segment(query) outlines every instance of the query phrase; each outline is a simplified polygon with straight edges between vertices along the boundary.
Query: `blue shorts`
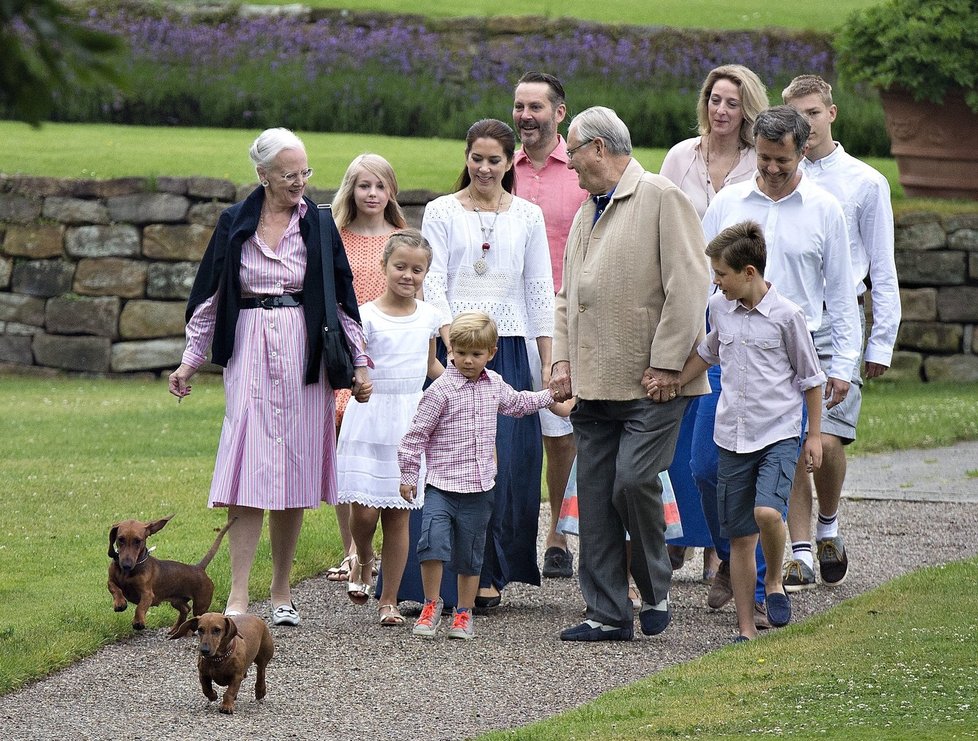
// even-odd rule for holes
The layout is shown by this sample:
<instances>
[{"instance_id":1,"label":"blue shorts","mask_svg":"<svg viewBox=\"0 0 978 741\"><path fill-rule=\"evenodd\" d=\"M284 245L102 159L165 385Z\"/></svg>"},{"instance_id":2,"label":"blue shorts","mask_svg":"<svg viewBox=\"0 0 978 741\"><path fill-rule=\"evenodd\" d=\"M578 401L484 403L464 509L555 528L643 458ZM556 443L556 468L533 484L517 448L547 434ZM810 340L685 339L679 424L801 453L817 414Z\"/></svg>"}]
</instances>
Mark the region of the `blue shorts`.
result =
<instances>
[{"instance_id":1,"label":"blue shorts","mask_svg":"<svg viewBox=\"0 0 978 741\"><path fill-rule=\"evenodd\" d=\"M759 533L754 514L754 507L767 507L777 510L783 517L787 510L788 499L799 454L799 438L792 438L776 442L758 451L742 454L719 448L717 503L722 535L729 538L744 537Z\"/></svg>"},{"instance_id":2,"label":"blue shorts","mask_svg":"<svg viewBox=\"0 0 978 741\"><path fill-rule=\"evenodd\" d=\"M432 486L426 486L422 513L421 535L418 542L417 551L419 561L435 560L444 562L459 575L481 575L488 525L493 511L495 488L483 492L465 493L447 492Z\"/></svg>"}]
</instances>

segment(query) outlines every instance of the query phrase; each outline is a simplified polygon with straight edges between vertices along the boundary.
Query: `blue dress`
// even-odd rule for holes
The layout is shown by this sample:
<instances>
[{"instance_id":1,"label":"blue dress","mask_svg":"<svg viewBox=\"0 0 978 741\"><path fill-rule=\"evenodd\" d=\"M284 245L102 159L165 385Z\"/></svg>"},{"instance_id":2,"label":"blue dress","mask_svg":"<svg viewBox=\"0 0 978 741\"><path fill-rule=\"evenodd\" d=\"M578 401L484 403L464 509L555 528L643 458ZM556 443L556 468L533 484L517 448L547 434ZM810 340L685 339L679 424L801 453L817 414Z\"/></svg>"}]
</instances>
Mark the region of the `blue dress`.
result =
<instances>
[{"instance_id":1,"label":"blue dress","mask_svg":"<svg viewBox=\"0 0 978 741\"><path fill-rule=\"evenodd\" d=\"M682 524L683 533L682 537L667 540L668 545L692 547L712 547L714 543L704 514L700 491L694 480L691 465L695 445L694 430L701 397L695 397L688 403L681 422L680 429L673 460L668 470L675 494ZM716 452L711 439L710 444Z\"/></svg>"}]
</instances>

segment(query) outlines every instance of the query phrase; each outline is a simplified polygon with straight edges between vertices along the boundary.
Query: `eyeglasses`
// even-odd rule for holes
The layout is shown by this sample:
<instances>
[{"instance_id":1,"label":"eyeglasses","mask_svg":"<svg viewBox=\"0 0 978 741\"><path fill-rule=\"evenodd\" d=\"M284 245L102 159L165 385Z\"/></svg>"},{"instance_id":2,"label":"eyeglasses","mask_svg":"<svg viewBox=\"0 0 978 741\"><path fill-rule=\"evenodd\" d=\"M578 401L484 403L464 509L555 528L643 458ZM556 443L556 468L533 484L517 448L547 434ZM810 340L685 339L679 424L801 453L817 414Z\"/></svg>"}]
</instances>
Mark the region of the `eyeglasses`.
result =
<instances>
[{"instance_id":1,"label":"eyeglasses","mask_svg":"<svg viewBox=\"0 0 978 741\"><path fill-rule=\"evenodd\" d=\"M293 172L280 175L281 179L291 185L295 184L300 178L304 181L309 180L313 174L313 168L308 168L297 172Z\"/></svg>"},{"instance_id":2,"label":"eyeglasses","mask_svg":"<svg viewBox=\"0 0 978 741\"><path fill-rule=\"evenodd\" d=\"M594 139L590 139L575 147L567 149L567 156L571 160L576 152L594 141Z\"/></svg>"}]
</instances>

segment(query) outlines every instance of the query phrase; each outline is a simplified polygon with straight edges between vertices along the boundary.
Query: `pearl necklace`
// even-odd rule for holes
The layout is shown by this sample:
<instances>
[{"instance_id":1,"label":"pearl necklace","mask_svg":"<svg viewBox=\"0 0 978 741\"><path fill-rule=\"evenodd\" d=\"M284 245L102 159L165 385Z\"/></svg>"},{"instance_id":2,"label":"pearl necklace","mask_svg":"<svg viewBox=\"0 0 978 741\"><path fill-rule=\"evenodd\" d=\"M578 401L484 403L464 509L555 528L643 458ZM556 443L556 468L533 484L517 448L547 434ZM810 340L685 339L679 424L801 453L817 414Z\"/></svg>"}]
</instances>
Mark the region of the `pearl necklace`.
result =
<instances>
[{"instance_id":1,"label":"pearl necklace","mask_svg":"<svg viewBox=\"0 0 978 741\"><path fill-rule=\"evenodd\" d=\"M482 212L478 205L473 204L473 209L478 218L483 240L481 247L482 253L481 257L474 262L473 266L474 270L477 275L483 275L487 272L488 268L486 257L491 246L491 240L498 217L505 191L504 189L500 195L494 211L494 217L487 227L483 221ZM470 186L468 194L470 199L474 204L477 202L472 194Z\"/></svg>"}]
</instances>

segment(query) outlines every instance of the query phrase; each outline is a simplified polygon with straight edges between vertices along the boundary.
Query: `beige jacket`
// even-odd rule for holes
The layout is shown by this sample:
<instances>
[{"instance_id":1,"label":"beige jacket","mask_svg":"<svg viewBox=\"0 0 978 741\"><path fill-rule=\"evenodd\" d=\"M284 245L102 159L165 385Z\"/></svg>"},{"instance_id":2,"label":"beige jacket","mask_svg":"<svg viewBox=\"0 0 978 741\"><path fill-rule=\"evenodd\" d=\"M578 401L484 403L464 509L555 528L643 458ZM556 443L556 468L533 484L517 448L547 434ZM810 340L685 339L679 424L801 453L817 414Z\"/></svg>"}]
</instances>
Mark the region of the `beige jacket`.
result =
<instances>
[{"instance_id":1,"label":"beige jacket","mask_svg":"<svg viewBox=\"0 0 978 741\"><path fill-rule=\"evenodd\" d=\"M647 172L632 158L614 191L612 201L592 229L595 205L590 199L581 206L570 229L564 261L564 282L556 300L553 362L570 361L573 393L583 399L624 401L647 398L640 380L648 367L680 371L691 351L705 335L705 317L710 280L703 233L699 219L689 199L666 178ZM705 373L683 388L682 394L690 396L710 393Z\"/></svg>"}]
</instances>

